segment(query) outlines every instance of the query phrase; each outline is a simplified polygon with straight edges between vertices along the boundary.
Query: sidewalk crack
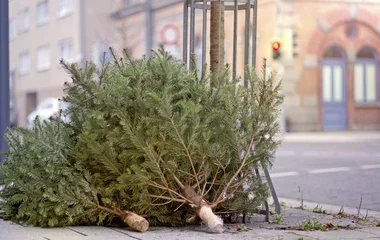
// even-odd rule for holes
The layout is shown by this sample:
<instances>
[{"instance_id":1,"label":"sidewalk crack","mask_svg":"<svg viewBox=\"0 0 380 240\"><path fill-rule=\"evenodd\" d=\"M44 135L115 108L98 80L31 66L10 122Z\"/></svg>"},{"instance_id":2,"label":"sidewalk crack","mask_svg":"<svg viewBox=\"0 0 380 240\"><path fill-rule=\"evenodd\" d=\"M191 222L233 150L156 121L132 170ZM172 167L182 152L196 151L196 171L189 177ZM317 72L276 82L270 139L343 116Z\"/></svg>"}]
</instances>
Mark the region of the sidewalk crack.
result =
<instances>
[{"instance_id":1,"label":"sidewalk crack","mask_svg":"<svg viewBox=\"0 0 380 240\"><path fill-rule=\"evenodd\" d=\"M112 228L108 228L110 229L117 232L121 233L128 236L129 237L130 237L137 240L143 240L143 239L133 236L125 232L121 231L117 229Z\"/></svg>"},{"instance_id":2,"label":"sidewalk crack","mask_svg":"<svg viewBox=\"0 0 380 240\"><path fill-rule=\"evenodd\" d=\"M84 236L88 236L87 235L76 230L70 228L66 228L74 232Z\"/></svg>"}]
</instances>

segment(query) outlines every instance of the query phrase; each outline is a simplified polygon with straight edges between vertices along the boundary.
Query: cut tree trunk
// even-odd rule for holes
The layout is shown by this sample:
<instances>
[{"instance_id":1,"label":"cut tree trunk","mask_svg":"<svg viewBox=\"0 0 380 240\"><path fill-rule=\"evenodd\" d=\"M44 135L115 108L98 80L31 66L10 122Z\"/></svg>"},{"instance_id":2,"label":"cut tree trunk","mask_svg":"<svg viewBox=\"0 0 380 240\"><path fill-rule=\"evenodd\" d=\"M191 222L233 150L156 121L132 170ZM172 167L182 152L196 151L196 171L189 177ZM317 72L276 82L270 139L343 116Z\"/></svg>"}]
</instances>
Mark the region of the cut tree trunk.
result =
<instances>
[{"instance_id":1,"label":"cut tree trunk","mask_svg":"<svg viewBox=\"0 0 380 240\"><path fill-rule=\"evenodd\" d=\"M225 53L224 44L225 40L224 21L224 2L211 2L210 28L210 71L218 76L224 67L224 59Z\"/></svg>"},{"instance_id":2,"label":"cut tree trunk","mask_svg":"<svg viewBox=\"0 0 380 240\"><path fill-rule=\"evenodd\" d=\"M112 209L98 205L97 208L104 211L111 213L120 217L123 221L125 223L133 229L140 232L146 232L149 227L149 223L146 219L135 213L134 212L117 209Z\"/></svg>"},{"instance_id":3,"label":"cut tree trunk","mask_svg":"<svg viewBox=\"0 0 380 240\"><path fill-rule=\"evenodd\" d=\"M192 202L191 206L195 208L197 216L205 223L208 229L208 231L215 233L221 233L224 231L223 226L223 220L219 217L213 212L211 207L207 204L207 202L203 200L201 195L197 194L191 186L185 186L183 190L184 196Z\"/></svg>"},{"instance_id":4,"label":"cut tree trunk","mask_svg":"<svg viewBox=\"0 0 380 240\"><path fill-rule=\"evenodd\" d=\"M125 217L123 218L123 222L124 222L129 226L134 229L141 232L146 232L149 227L149 222L144 218L140 216L135 213L129 211L125 211Z\"/></svg>"}]
</instances>

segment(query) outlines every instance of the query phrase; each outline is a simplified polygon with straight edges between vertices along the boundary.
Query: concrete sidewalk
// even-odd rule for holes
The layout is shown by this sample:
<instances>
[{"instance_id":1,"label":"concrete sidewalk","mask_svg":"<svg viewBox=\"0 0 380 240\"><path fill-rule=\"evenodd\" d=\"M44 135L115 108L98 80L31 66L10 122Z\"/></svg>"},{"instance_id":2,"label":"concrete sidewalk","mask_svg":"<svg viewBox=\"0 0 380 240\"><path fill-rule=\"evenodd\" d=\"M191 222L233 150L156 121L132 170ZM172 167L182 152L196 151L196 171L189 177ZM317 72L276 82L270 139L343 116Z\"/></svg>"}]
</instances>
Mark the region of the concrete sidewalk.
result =
<instances>
[{"instance_id":1,"label":"concrete sidewalk","mask_svg":"<svg viewBox=\"0 0 380 240\"><path fill-rule=\"evenodd\" d=\"M246 231L238 231L237 224L225 224L225 232L221 234L214 234L208 233L204 227L198 226L192 226L181 228L151 227L147 232L143 233L133 232L126 228L96 227L70 227L43 229L38 227L31 227L23 226L7 221L0 220L0 240L83 240L87 239L96 240L114 240L129 239L146 240L150 239L165 240L177 240L197 239L201 240L212 239L221 239L242 240L246 239L273 240L284 240L345 239L380 239L380 227L376 227L378 223L379 219L373 217L369 214L366 219L358 220L354 216L346 214L337 216L326 207L321 209L327 209L327 214L316 213L309 210L301 210L289 206L296 204L293 200L286 200L290 204L282 207L281 221L275 222L275 217L271 215L271 223L257 222L241 225L246 227ZM314 221L319 224L329 224L332 226L340 226L339 230L331 229L324 231L315 230L313 231L300 231L296 226L304 226L307 221Z\"/></svg>"},{"instance_id":2,"label":"concrete sidewalk","mask_svg":"<svg viewBox=\"0 0 380 240\"><path fill-rule=\"evenodd\" d=\"M380 131L344 131L340 132L299 132L283 133L283 142L296 143L337 143L360 142L373 142L380 143Z\"/></svg>"}]
</instances>

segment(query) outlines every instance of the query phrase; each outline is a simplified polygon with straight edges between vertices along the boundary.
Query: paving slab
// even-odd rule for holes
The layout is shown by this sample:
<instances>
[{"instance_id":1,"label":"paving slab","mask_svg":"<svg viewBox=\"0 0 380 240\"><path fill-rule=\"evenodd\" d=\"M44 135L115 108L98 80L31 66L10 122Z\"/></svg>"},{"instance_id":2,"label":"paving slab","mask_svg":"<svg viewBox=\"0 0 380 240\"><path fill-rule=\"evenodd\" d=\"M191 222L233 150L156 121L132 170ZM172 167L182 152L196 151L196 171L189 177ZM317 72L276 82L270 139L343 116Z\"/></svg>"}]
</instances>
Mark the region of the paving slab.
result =
<instances>
[{"instance_id":1,"label":"paving slab","mask_svg":"<svg viewBox=\"0 0 380 240\"><path fill-rule=\"evenodd\" d=\"M148 231L144 233L133 231L126 227L125 228L90 226L82 226L55 228L44 228L19 225L9 221L0 220L0 240L106 240L151 240L188 240L192 239L207 240L227 239L236 240L250 240L254 239L263 240L309 240L324 239L328 240L337 239L380 239L380 227L374 227L373 221L379 219L368 219L359 223L352 215L348 215L343 218L335 217L331 214L315 213L311 211L292 208L290 207L283 207L282 212L283 220L279 222L275 222L275 215L270 216L270 222L254 222L246 224L225 224L225 232L221 234L208 233L206 228L202 225L198 225L179 228L159 227L150 227ZM329 223L336 225L343 226L350 225L351 229L320 231L301 231L295 229L309 219L315 220L322 224ZM239 231L237 226L246 227L246 231Z\"/></svg>"}]
</instances>

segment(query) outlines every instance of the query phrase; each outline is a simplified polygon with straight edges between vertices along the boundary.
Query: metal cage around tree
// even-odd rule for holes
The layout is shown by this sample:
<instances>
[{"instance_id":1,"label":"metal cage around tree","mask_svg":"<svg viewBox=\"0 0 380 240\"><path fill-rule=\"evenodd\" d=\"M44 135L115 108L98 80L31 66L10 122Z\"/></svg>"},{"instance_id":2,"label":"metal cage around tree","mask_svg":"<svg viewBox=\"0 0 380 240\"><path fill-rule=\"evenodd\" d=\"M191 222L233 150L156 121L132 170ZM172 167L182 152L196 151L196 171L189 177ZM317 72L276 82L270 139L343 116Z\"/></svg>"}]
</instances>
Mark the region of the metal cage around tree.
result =
<instances>
[{"instance_id":1,"label":"metal cage around tree","mask_svg":"<svg viewBox=\"0 0 380 240\"><path fill-rule=\"evenodd\" d=\"M209 43L210 45L210 39L207 35L208 15L211 9L211 2L217 2L224 3L224 12L233 12L233 22L232 33L230 30L229 34L233 34L233 39L232 62L228 63L232 65L232 73L234 77L236 77L237 71L237 58L241 56L244 60L244 66L249 65L256 66L256 49L257 7L257 0L184 0L183 37L183 61L188 64L189 68L193 69L192 63L189 59L189 55L195 53L195 44L196 40L195 33L196 21L197 17L196 10L200 11L201 26L202 32L200 40L202 47L201 56L201 65L203 66L206 62L206 48ZM244 52L238 52L238 35L240 34L244 36ZM240 24L239 19L240 14L244 14L244 29L243 33L238 30ZM218 40L220 45L222 35L219 34ZM225 66L218 65L218 72Z\"/></svg>"}]
</instances>

